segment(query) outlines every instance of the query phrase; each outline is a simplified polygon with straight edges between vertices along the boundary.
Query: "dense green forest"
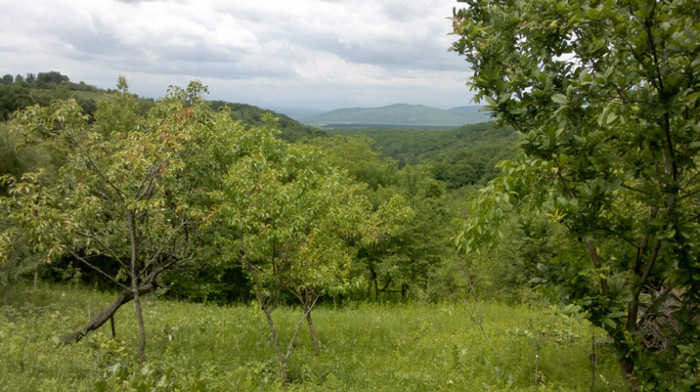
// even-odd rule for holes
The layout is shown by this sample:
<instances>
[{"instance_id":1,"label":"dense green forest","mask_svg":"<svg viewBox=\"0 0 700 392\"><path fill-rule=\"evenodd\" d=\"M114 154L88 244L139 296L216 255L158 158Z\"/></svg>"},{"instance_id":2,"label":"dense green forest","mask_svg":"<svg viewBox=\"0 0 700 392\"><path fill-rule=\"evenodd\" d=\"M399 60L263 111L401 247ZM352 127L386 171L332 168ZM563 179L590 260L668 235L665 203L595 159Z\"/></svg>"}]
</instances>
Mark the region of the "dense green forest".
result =
<instances>
[{"instance_id":1,"label":"dense green forest","mask_svg":"<svg viewBox=\"0 0 700 392\"><path fill-rule=\"evenodd\" d=\"M370 138L373 142L373 148L384 155L397 161L400 167L407 165L428 165L435 179L444 183L448 189L456 189L471 185L484 185L498 174L496 164L500 161L512 158L516 150L517 134L509 127L501 127L492 122L466 125L457 129L443 130L387 129L327 130L330 134Z\"/></svg>"},{"instance_id":2,"label":"dense green forest","mask_svg":"<svg viewBox=\"0 0 700 392\"><path fill-rule=\"evenodd\" d=\"M2 78L3 122L0 126L0 293L4 301L0 311L0 384L12 390L390 390L697 391L700 386L700 113L697 7L691 2L500 2L465 0L467 7L453 10L454 50L476 69L468 83L499 120L451 130L319 130L249 105L206 101L207 88L195 80L185 87L171 86L161 99L144 99L131 94L123 76L114 89L103 91L54 72Z\"/></svg>"}]
</instances>

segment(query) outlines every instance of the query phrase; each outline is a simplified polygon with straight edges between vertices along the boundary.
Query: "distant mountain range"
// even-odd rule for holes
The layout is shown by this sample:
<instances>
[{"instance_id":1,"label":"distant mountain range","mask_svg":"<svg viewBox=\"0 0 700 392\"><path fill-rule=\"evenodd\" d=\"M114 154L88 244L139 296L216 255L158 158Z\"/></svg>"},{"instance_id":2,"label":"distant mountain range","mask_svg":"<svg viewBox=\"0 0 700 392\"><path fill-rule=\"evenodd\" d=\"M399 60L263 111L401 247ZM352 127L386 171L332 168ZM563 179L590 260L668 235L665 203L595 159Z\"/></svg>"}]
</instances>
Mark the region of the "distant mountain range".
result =
<instances>
[{"instance_id":1,"label":"distant mountain range","mask_svg":"<svg viewBox=\"0 0 700 392\"><path fill-rule=\"evenodd\" d=\"M493 121L489 112L483 112L481 106L461 106L447 110L421 105L396 104L387 106L374 108L350 108L338 109L325 113L299 118L305 124L324 129L389 128L453 128L468 124Z\"/></svg>"}]
</instances>

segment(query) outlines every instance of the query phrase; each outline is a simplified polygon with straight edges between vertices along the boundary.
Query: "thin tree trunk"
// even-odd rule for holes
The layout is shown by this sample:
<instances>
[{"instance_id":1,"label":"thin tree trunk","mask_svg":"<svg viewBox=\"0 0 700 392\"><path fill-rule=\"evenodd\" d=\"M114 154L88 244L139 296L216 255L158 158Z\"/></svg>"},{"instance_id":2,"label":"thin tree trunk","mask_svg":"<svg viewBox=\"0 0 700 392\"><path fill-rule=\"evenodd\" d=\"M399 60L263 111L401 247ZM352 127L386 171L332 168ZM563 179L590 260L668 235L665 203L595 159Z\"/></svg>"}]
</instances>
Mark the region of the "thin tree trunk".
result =
<instances>
[{"instance_id":1,"label":"thin tree trunk","mask_svg":"<svg viewBox=\"0 0 700 392\"><path fill-rule=\"evenodd\" d=\"M140 341L137 352L139 357L142 362L148 361L145 354L146 338L145 328L138 288L139 287L137 270L138 268L138 252L139 244L137 239L136 220L135 213L131 210L128 215L128 222L130 238L131 249L130 266L131 286L132 291L134 294L133 298L139 327Z\"/></svg>"},{"instance_id":2,"label":"thin tree trunk","mask_svg":"<svg viewBox=\"0 0 700 392\"><path fill-rule=\"evenodd\" d=\"M268 306L262 301L262 310L264 311L271 334L280 364L280 377L283 382L287 382L286 365L286 359L282 352L274 323L274 322L271 316L271 312Z\"/></svg>"},{"instance_id":3,"label":"thin tree trunk","mask_svg":"<svg viewBox=\"0 0 700 392\"><path fill-rule=\"evenodd\" d=\"M306 319L313 340L315 352L316 355L319 355L320 351L320 343L316 333L314 325L311 316L310 308L309 310L306 305L304 308Z\"/></svg>"},{"instance_id":4,"label":"thin tree trunk","mask_svg":"<svg viewBox=\"0 0 700 392\"><path fill-rule=\"evenodd\" d=\"M285 357L285 364L288 359L293 349L295 340L304 321L310 313L314 307L318 299L318 296L316 296L308 307L301 319L299 321L291 338L290 338Z\"/></svg>"},{"instance_id":5,"label":"thin tree trunk","mask_svg":"<svg viewBox=\"0 0 700 392\"><path fill-rule=\"evenodd\" d=\"M63 338L64 344L68 344L79 341L89 332L97 329L114 316L117 310L123 305L132 300L134 296L131 290L124 289L112 303L95 316L88 322L73 332L64 336ZM151 284L140 286L139 291L140 294L149 293L155 289L155 285Z\"/></svg>"},{"instance_id":6,"label":"thin tree trunk","mask_svg":"<svg viewBox=\"0 0 700 392\"><path fill-rule=\"evenodd\" d=\"M140 339L140 343L138 347L138 356L142 362L146 362L147 358L145 354L146 340L145 324L144 323L141 305L140 297L137 289L134 296L134 302L139 328Z\"/></svg>"},{"instance_id":7,"label":"thin tree trunk","mask_svg":"<svg viewBox=\"0 0 700 392\"><path fill-rule=\"evenodd\" d=\"M373 268L370 268L370 271L372 280L370 284L370 287L374 286L375 300L379 299L378 298L379 292L377 279L377 275Z\"/></svg>"},{"instance_id":8,"label":"thin tree trunk","mask_svg":"<svg viewBox=\"0 0 700 392\"><path fill-rule=\"evenodd\" d=\"M266 318L271 334L280 365L280 377L283 382L287 382L286 365L286 359L282 352L279 341L274 322L271 316L271 312L262 292L262 289L258 277L258 273L249 261L247 259L245 267L246 267L252 276L255 289L256 296L266 317Z\"/></svg>"}]
</instances>

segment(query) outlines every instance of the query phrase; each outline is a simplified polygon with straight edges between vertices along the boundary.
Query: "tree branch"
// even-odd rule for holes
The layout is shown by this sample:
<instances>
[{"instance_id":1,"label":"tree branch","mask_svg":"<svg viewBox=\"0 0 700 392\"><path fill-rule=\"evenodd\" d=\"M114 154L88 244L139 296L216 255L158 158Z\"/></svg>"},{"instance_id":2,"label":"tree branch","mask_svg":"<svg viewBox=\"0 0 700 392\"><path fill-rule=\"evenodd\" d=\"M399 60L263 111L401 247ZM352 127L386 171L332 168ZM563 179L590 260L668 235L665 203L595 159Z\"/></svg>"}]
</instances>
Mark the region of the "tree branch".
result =
<instances>
[{"instance_id":1,"label":"tree branch","mask_svg":"<svg viewBox=\"0 0 700 392\"><path fill-rule=\"evenodd\" d=\"M602 263L594 242L589 238L585 237L581 237L585 245L593 263L597 270L602 267ZM576 197L575 193L561 173L561 169L557 166L556 174L563 185L567 191L571 199L575 199ZM609 288L608 283L606 278L601 277L599 278L601 289L601 294L606 297L609 293Z\"/></svg>"},{"instance_id":2,"label":"tree branch","mask_svg":"<svg viewBox=\"0 0 700 392\"><path fill-rule=\"evenodd\" d=\"M92 159L89 154L77 140L71 134L67 134L70 139L77 147L88 161L92 166L94 170L111 188L115 190L120 201L124 202L124 198L123 194L120 189L113 184L104 174L102 171Z\"/></svg>"},{"instance_id":3,"label":"tree branch","mask_svg":"<svg viewBox=\"0 0 700 392\"><path fill-rule=\"evenodd\" d=\"M158 250L144 263L144 267L142 268L141 273L145 272L152 262L160 255L171 240L180 228L184 226L186 222L184 218L183 218L180 223L162 244Z\"/></svg>"},{"instance_id":4,"label":"tree branch","mask_svg":"<svg viewBox=\"0 0 700 392\"><path fill-rule=\"evenodd\" d=\"M649 192L639 189L623 184L621 184L622 187L629 190L641 193L648 196L652 195L651 192Z\"/></svg>"},{"instance_id":5,"label":"tree branch","mask_svg":"<svg viewBox=\"0 0 700 392\"><path fill-rule=\"evenodd\" d=\"M123 267L126 268L126 265L122 262L120 257L116 255L117 254L98 237L95 235L91 233L78 231L77 233L80 235L90 238L96 241L105 251Z\"/></svg>"},{"instance_id":6,"label":"tree branch","mask_svg":"<svg viewBox=\"0 0 700 392\"><path fill-rule=\"evenodd\" d=\"M110 275L105 272L101 269L90 263L82 257L75 253L74 251L70 250L70 254L77 259L83 263L87 265L96 271L126 290L130 290L130 287L127 286L123 284Z\"/></svg>"},{"instance_id":7,"label":"tree branch","mask_svg":"<svg viewBox=\"0 0 700 392\"><path fill-rule=\"evenodd\" d=\"M656 239L656 243L649 258L649 260L645 268L641 277L634 295L634 301L637 301L648 278L654 265L661 247L662 242Z\"/></svg>"},{"instance_id":8,"label":"tree branch","mask_svg":"<svg viewBox=\"0 0 700 392\"><path fill-rule=\"evenodd\" d=\"M299 321L297 325L293 335L290 340L288 346L284 359L285 363L291 354L293 347L294 342L303 323L306 319L314 307L319 297L318 295L315 295L313 300L311 304L306 311L303 317Z\"/></svg>"},{"instance_id":9,"label":"tree branch","mask_svg":"<svg viewBox=\"0 0 700 392\"><path fill-rule=\"evenodd\" d=\"M640 245L637 248L637 254L634 267L634 271L636 275L639 275L639 268L640 268L644 253L648 244L649 238L650 238L649 234L645 234L642 238ZM648 220L650 221L656 218L658 214L659 208L657 207L651 207L650 215Z\"/></svg>"}]
</instances>

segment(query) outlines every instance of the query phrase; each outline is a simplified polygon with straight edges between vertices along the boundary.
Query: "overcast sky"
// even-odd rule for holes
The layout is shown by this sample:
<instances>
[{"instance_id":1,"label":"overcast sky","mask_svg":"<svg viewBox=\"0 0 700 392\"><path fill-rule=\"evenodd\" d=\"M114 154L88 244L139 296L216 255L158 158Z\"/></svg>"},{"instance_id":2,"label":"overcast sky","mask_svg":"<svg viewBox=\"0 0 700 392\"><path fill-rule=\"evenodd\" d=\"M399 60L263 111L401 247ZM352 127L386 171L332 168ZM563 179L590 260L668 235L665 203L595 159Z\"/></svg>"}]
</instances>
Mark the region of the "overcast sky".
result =
<instances>
[{"instance_id":1,"label":"overcast sky","mask_svg":"<svg viewBox=\"0 0 700 392\"><path fill-rule=\"evenodd\" d=\"M119 74L126 76L133 92L143 96L161 97L170 84L185 86L189 80L197 79L209 86L210 98L251 104L268 108L293 107L325 110L355 106L379 106L397 103L414 103L446 108L471 104L471 93L464 83L471 70L463 59L448 49L455 36L449 36L452 7L460 4L453 0L59 0L0 0L0 74L23 74L55 70L69 76L73 82L82 81L104 88L114 87Z\"/></svg>"}]
</instances>

